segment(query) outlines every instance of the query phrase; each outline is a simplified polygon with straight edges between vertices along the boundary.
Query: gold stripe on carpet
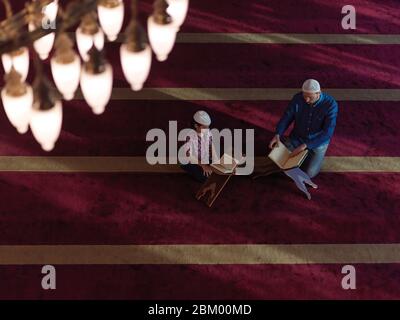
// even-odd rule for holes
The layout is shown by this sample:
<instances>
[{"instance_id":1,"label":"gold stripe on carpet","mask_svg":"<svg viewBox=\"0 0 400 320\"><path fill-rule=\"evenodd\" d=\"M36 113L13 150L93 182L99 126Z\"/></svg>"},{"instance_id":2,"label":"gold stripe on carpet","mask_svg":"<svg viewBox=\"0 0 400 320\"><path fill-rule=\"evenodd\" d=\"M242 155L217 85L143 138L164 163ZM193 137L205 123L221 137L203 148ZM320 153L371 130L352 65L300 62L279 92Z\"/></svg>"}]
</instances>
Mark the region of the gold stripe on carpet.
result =
<instances>
[{"instance_id":1,"label":"gold stripe on carpet","mask_svg":"<svg viewBox=\"0 0 400 320\"><path fill-rule=\"evenodd\" d=\"M400 44L400 34L313 34L289 33L178 33L176 41L179 45L180 43L201 44L207 44L211 43L218 44L338 44L361 45L395 45ZM122 43L123 35L120 35L116 42Z\"/></svg>"},{"instance_id":2,"label":"gold stripe on carpet","mask_svg":"<svg viewBox=\"0 0 400 320\"><path fill-rule=\"evenodd\" d=\"M98 265L171 264L312 264L394 263L400 263L400 244L314 244L276 245L258 244L256 245L62 245L0 246L0 265L43 265L48 264L59 265Z\"/></svg>"},{"instance_id":3,"label":"gold stripe on carpet","mask_svg":"<svg viewBox=\"0 0 400 320\"><path fill-rule=\"evenodd\" d=\"M58 173L67 173L84 172L93 173L97 172L102 173L115 172L138 173L183 173L177 164L149 165L144 157L61 157L57 156L51 157L8 156L0 156L0 172L35 172ZM377 172L400 173L400 157L326 157L323 167L323 172L351 172L372 173ZM267 157L255 157L255 163L262 163Z\"/></svg>"},{"instance_id":4,"label":"gold stripe on carpet","mask_svg":"<svg viewBox=\"0 0 400 320\"><path fill-rule=\"evenodd\" d=\"M301 92L299 88L145 88L139 92L135 92L128 88L114 88L112 94L111 100L147 100L172 101L179 100L194 101L198 100L219 101L289 101L295 93ZM339 101L400 101L400 89L329 89L323 90ZM77 100L83 100L82 92L78 92L75 98ZM132 107L136 107L133 103Z\"/></svg>"}]
</instances>

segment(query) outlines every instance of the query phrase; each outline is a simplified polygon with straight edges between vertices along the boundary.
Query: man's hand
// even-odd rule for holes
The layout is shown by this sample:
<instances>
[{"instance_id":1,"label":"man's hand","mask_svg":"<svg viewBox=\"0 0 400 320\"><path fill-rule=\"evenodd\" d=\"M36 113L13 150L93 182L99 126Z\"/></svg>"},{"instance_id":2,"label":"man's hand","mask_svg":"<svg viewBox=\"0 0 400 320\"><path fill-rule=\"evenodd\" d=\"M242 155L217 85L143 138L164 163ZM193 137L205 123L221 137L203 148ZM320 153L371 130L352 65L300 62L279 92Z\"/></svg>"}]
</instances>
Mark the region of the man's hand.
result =
<instances>
[{"instance_id":1,"label":"man's hand","mask_svg":"<svg viewBox=\"0 0 400 320\"><path fill-rule=\"evenodd\" d=\"M271 141L269 145L269 148L272 149L274 148L276 144L280 141L280 137L279 135L275 135Z\"/></svg>"},{"instance_id":2,"label":"man's hand","mask_svg":"<svg viewBox=\"0 0 400 320\"><path fill-rule=\"evenodd\" d=\"M203 174L207 177L211 175L213 171L211 167L212 166L206 165L201 165L201 166L203 170Z\"/></svg>"},{"instance_id":3,"label":"man's hand","mask_svg":"<svg viewBox=\"0 0 400 320\"><path fill-rule=\"evenodd\" d=\"M307 145L305 144L303 144L299 146L295 149L294 149L290 155L290 157L293 157L297 155L306 149L307 149Z\"/></svg>"}]
</instances>

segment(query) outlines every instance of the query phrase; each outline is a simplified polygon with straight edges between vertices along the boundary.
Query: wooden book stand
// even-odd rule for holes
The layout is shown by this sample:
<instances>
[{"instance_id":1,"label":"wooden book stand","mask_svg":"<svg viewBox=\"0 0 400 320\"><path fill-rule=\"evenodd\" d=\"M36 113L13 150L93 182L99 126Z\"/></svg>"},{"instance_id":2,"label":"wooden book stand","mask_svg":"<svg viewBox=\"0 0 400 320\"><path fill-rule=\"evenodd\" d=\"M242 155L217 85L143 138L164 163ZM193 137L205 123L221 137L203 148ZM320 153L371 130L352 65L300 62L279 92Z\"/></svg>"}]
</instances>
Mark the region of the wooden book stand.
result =
<instances>
[{"instance_id":1,"label":"wooden book stand","mask_svg":"<svg viewBox=\"0 0 400 320\"><path fill-rule=\"evenodd\" d=\"M235 175L235 171L232 173L224 174L213 168L213 173L209 177L206 182L202 185L196 194L196 199L205 203L209 207L211 207L222 191L232 176ZM253 177L253 179L263 176L282 171L274 162L266 157L266 158L262 160L262 163L255 163L255 172L256 173Z\"/></svg>"},{"instance_id":2,"label":"wooden book stand","mask_svg":"<svg viewBox=\"0 0 400 320\"><path fill-rule=\"evenodd\" d=\"M229 174L223 174L214 169L213 168L213 173L208 177L207 181L203 184L199 190L196 195L196 199L205 202L208 207L211 207L231 177L235 174L234 172Z\"/></svg>"}]
</instances>

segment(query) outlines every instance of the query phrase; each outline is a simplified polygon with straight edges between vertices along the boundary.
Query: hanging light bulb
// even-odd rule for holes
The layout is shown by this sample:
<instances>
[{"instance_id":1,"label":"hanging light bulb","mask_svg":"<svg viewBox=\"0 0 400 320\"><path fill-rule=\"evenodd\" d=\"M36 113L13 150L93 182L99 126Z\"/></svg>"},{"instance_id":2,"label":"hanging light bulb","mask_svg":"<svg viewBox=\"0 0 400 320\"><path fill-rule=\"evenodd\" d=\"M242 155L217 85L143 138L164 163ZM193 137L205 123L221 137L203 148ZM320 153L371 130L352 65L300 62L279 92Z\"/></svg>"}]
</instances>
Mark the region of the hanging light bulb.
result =
<instances>
[{"instance_id":1,"label":"hanging light bulb","mask_svg":"<svg viewBox=\"0 0 400 320\"><path fill-rule=\"evenodd\" d=\"M172 22L172 20L166 10L169 6L165 0L156 0L154 4L154 10L153 14L148 19L148 30L149 38L151 46L157 57L158 61L164 61L166 60L174 45L176 36L176 26Z\"/></svg>"},{"instance_id":2,"label":"hanging light bulb","mask_svg":"<svg viewBox=\"0 0 400 320\"><path fill-rule=\"evenodd\" d=\"M29 52L27 47L23 47L11 52L2 54L1 57L2 63L6 74L10 72L13 65L17 72L21 75L23 81L25 81L27 77L29 69ZM19 38L17 37L19 36L18 32L13 25L10 28L5 25L1 29L5 30L5 34L11 39ZM11 19L13 15L12 7L9 0L2 0L5 7L6 14L6 18Z\"/></svg>"},{"instance_id":3,"label":"hanging light bulb","mask_svg":"<svg viewBox=\"0 0 400 320\"><path fill-rule=\"evenodd\" d=\"M48 79L44 75L41 67L38 62L36 62L38 73L33 85L34 99L30 123L30 127L34 137L45 151L51 151L54 147L55 143L58 139L61 131L62 121L62 109L61 96Z\"/></svg>"},{"instance_id":4,"label":"hanging light bulb","mask_svg":"<svg viewBox=\"0 0 400 320\"><path fill-rule=\"evenodd\" d=\"M102 51L99 51L95 45L89 52L89 60L84 65L82 70L80 83L83 95L86 102L92 109L95 114L99 114L103 113L110 99L112 91L113 79L113 71L111 66L105 59Z\"/></svg>"},{"instance_id":5,"label":"hanging light bulb","mask_svg":"<svg viewBox=\"0 0 400 320\"><path fill-rule=\"evenodd\" d=\"M98 12L99 21L102 28L107 37L111 41L115 41L122 28L124 17L124 4L122 0L100 0L97 8Z\"/></svg>"},{"instance_id":6,"label":"hanging light bulb","mask_svg":"<svg viewBox=\"0 0 400 320\"><path fill-rule=\"evenodd\" d=\"M75 52L73 48L73 43L66 33L60 33L55 42L56 52L51 61L51 71L57 88L63 95L66 100L71 100L74 96L75 92L79 85L81 66L80 57Z\"/></svg>"},{"instance_id":7,"label":"hanging light bulb","mask_svg":"<svg viewBox=\"0 0 400 320\"><path fill-rule=\"evenodd\" d=\"M120 51L121 63L124 75L128 82L130 83L132 90L137 91L141 90L145 81L147 80L150 71L151 65L151 50L150 46L146 42L142 47L134 46L128 43L124 43L121 47Z\"/></svg>"},{"instance_id":8,"label":"hanging light bulb","mask_svg":"<svg viewBox=\"0 0 400 320\"><path fill-rule=\"evenodd\" d=\"M44 60L47 59L52 48L54 43L55 36L54 32L52 32L34 41L33 45L35 50L39 54L40 59ZM33 31L40 28L43 28L43 21L44 17L45 17L41 11L38 10L39 6L35 5L30 7L29 8L31 16L29 24L29 31Z\"/></svg>"},{"instance_id":9,"label":"hanging light bulb","mask_svg":"<svg viewBox=\"0 0 400 320\"><path fill-rule=\"evenodd\" d=\"M54 32L53 32L46 35L35 41L33 45L35 50L38 54L40 58L40 59L45 60L47 59L52 49L54 42L55 36ZM37 27L36 28L34 24L29 24L29 31L35 31Z\"/></svg>"},{"instance_id":10,"label":"hanging light bulb","mask_svg":"<svg viewBox=\"0 0 400 320\"><path fill-rule=\"evenodd\" d=\"M29 53L28 48L24 47L10 53L6 53L2 55L2 62L5 72L5 73L9 73L11 70L12 66L14 66L15 70L21 75L22 81L25 81L27 77L29 70Z\"/></svg>"},{"instance_id":11,"label":"hanging light bulb","mask_svg":"<svg viewBox=\"0 0 400 320\"><path fill-rule=\"evenodd\" d=\"M56 19L59 7L58 0L54 0L51 2L43 8L42 12L50 21L54 21Z\"/></svg>"},{"instance_id":12,"label":"hanging light bulb","mask_svg":"<svg viewBox=\"0 0 400 320\"><path fill-rule=\"evenodd\" d=\"M25 83L21 76L12 65L10 72L5 77L5 86L1 92L1 96L4 108L7 116L12 125L15 127L20 134L25 134L28 130L33 100L33 92L31 87Z\"/></svg>"},{"instance_id":13,"label":"hanging light bulb","mask_svg":"<svg viewBox=\"0 0 400 320\"><path fill-rule=\"evenodd\" d=\"M76 31L76 37L78 49L81 56L84 61L88 61L89 57L88 52L94 44L98 50L102 50L104 46L104 34L101 28L98 26L96 12L92 12L86 15L82 20L80 25Z\"/></svg>"},{"instance_id":14,"label":"hanging light bulb","mask_svg":"<svg viewBox=\"0 0 400 320\"><path fill-rule=\"evenodd\" d=\"M150 71L152 55L151 53L151 49L147 41L146 35L142 27L137 20L137 4L136 0L132 0L132 10L131 21L126 30L126 39L125 43L121 45L120 52L121 63L124 75L128 82L130 83L132 90L137 91L142 89L144 83L148 77Z\"/></svg>"},{"instance_id":15,"label":"hanging light bulb","mask_svg":"<svg viewBox=\"0 0 400 320\"><path fill-rule=\"evenodd\" d=\"M177 29L178 32L185 19L188 11L189 1L190 0L167 0L168 5L167 12L171 17L173 22Z\"/></svg>"}]
</instances>

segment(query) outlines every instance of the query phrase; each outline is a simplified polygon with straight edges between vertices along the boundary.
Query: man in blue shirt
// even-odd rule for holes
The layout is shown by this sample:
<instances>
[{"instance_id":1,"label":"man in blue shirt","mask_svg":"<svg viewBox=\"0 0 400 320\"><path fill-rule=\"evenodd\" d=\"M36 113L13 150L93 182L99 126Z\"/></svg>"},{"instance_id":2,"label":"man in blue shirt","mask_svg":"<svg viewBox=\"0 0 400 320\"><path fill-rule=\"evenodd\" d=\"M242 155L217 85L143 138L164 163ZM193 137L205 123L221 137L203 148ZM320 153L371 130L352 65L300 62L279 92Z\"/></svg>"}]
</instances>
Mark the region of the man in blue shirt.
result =
<instances>
[{"instance_id":1,"label":"man in blue shirt","mask_svg":"<svg viewBox=\"0 0 400 320\"><path fill-rule=\"evenodd\" d=\"M315 177L320 171L324 157L335 129L338 110L338 106L334 98L325 93L321 92L320 84L315 79L309 79L304 82L301 92L295 95L292 99L283 116L278 123L275 131L275 135L268 146L272 149L277 142L278 142L293 121L294 127L289 136L284 143L292 152L292 156L297 154L306 149L310 152L301 167L311 178Z\"/></svg>"}]
</instances>

